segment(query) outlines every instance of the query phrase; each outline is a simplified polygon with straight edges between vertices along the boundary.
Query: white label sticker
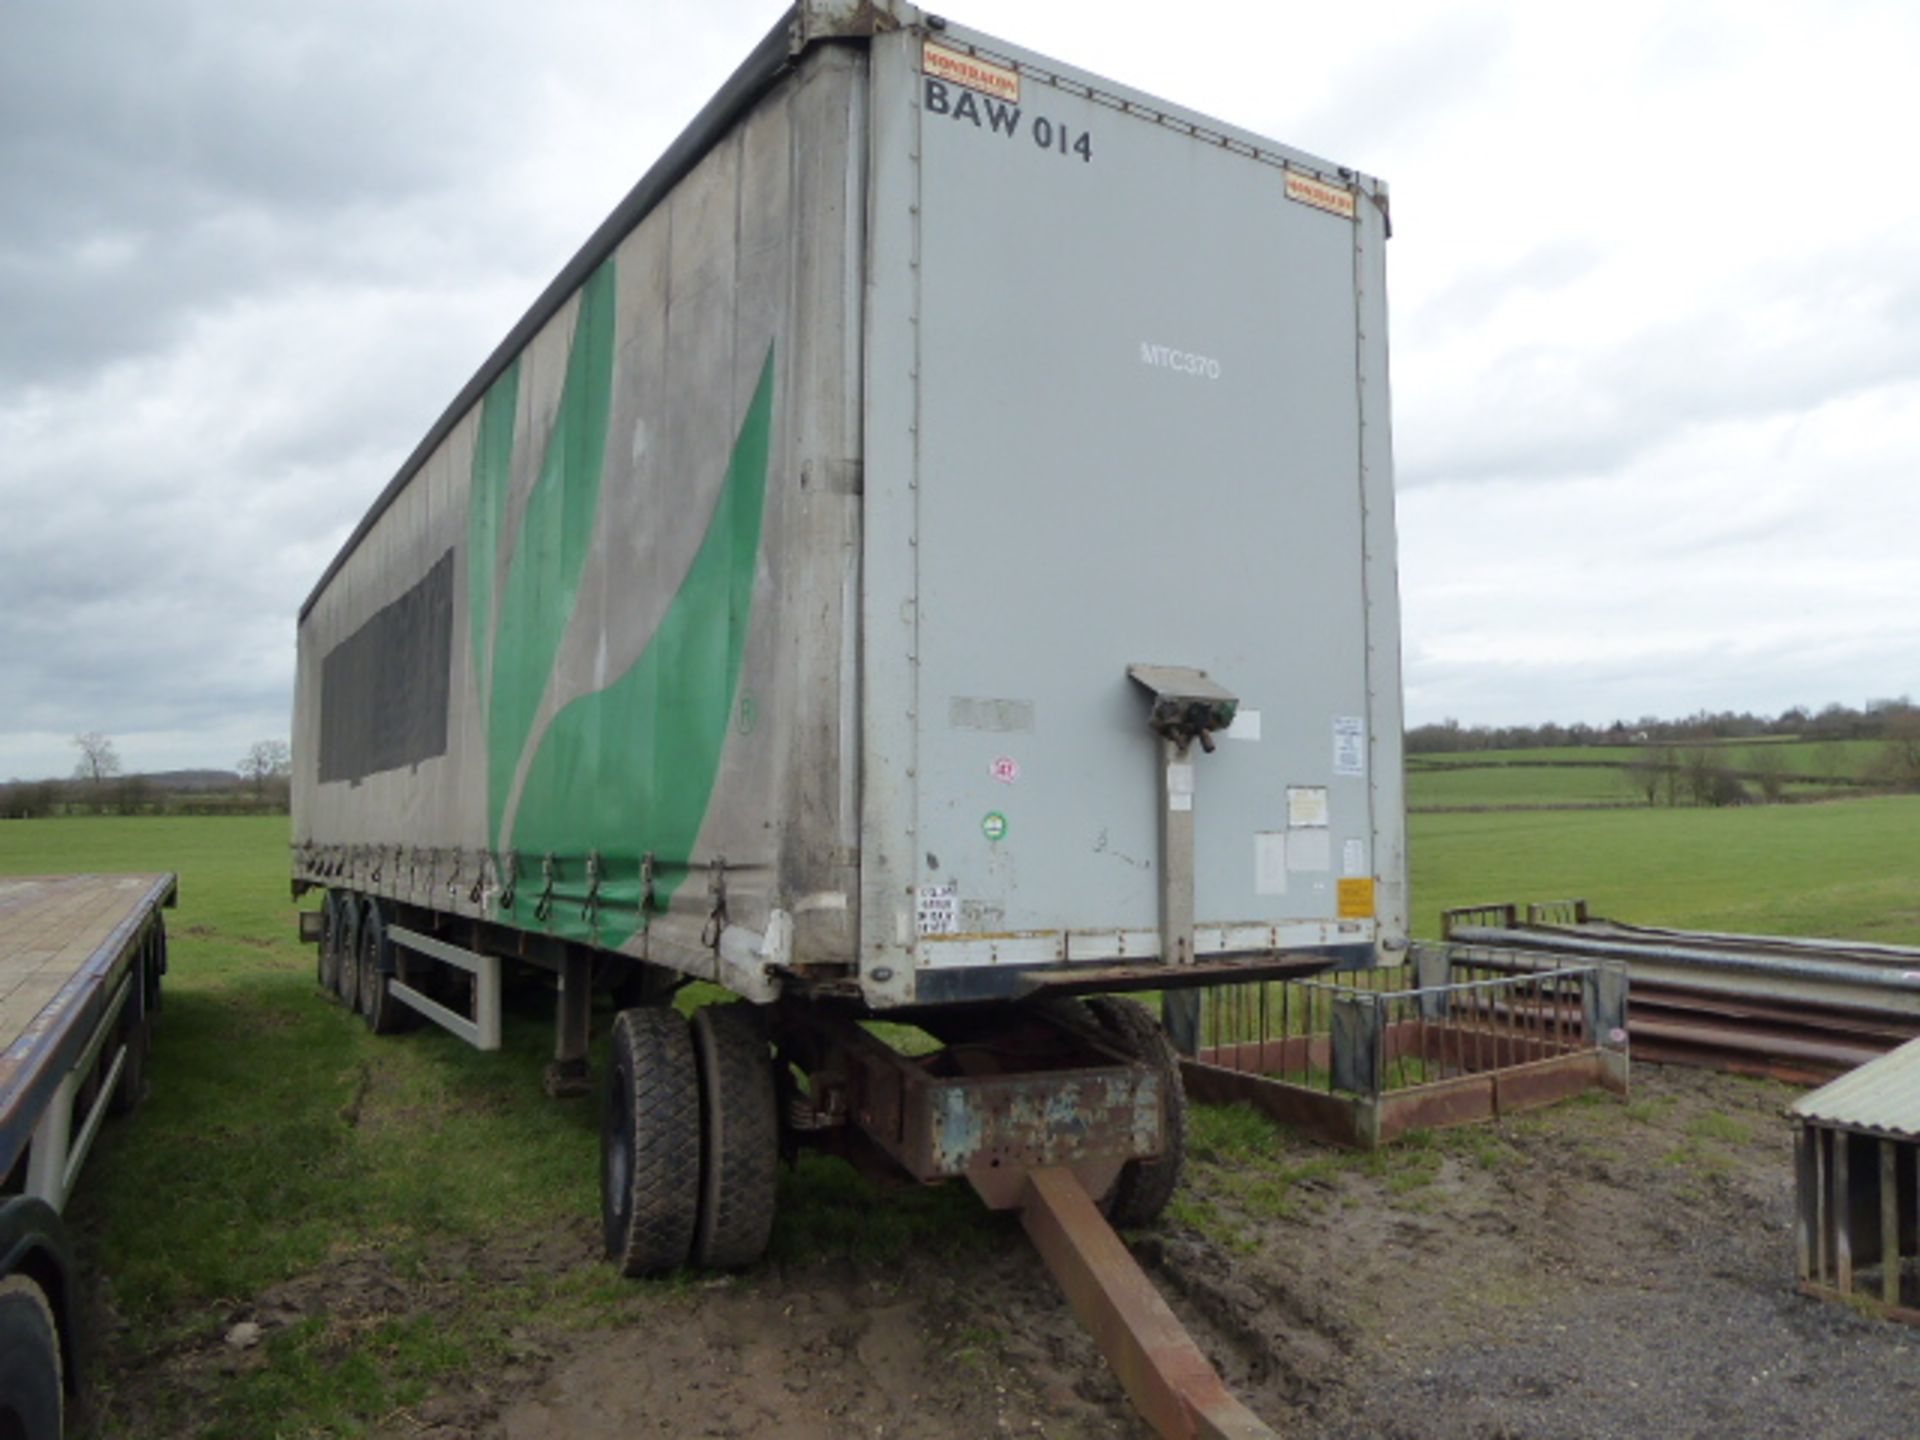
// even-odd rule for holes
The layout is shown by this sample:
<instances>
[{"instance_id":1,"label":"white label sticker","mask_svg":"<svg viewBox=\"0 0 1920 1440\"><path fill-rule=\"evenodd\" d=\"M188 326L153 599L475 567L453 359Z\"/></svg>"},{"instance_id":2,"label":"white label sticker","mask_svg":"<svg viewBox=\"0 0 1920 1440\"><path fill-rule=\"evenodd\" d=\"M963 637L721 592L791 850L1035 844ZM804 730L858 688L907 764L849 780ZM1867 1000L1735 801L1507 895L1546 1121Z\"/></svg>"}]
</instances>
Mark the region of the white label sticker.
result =
<instances>
[{"instance_id":1,"label":"white label sticker","mask_svg":"<svg viewBox=\"0 0 1920 1440\"><path fill-rule=\"evenodd\" d=\"M1337 716L1332 721L1334 773L1339 776L1363 776L1366 772L1366 738L1363 718L1355 716Z\"/></svg>"},{"instance_id":2,"label":"white label sticker","mask_svg":"<svg viewBox=\"0 0 1920 1440\"><path fill-rule=\"evenodd\" d=\"M1295 828L1326 827L1330 824L1328 790L1324 787L1289 787L1287 791L1288 825Z\"/></svg>"},{"instance_id":3,"label":"white label sticker","mask_svg":"<svg viewBox=\"0 0 1920 1440\"><path fill-rule=\"evenodd\" d=\"M1287 844L1287 866L1292 871L1306 873L1327 873L1331 866L1331 847L1329 830L1321 828L1288 831Z\"/></svg>"},{"instance_id":4,"label":"white label sticker","mask_svg":"<svg viewBox=\"0 0 1920 1440\"><path fill-rule=\"evenodd\" d=\"M1192 795L1194 788L1194 769L1191 763L1174 763L1166 766L1167 788L1170 796Z\"/></svg>"},{"instance_id":5,"label":"white label sticker","mask_svg":"<svg viewBox=\"0 0 1920 1440\"><path fill-rule=\"evenodd\" d=\"M916 907L916 930L921 936L959 934L959 905L956 883L919 886Z\"/></svg>"},{"instance_id":6,"label":"white label sticker","mask_svg":"<svg viewBox=\"0 0 1920 1440\"><path fill-rule=\"evenodd\" d=\"M1018 781L1020 774L1020 767L1017 761L1010 757L1003 756L994 760L990 767L990 773L995 780L1010 785Z\"/></svg>"},{"instance_id":7,"label":"white label sticker","mask_svg":"<svg viewBox=\"0 0 1920 1440\"><path fill-rule=\"evenodd\" d=\"M1343 845L1343 874L1347 877L1357 878L1368 876L1366 841L1359 839L1349 839Z\"/></svg>"},{"instance_id":8,"label":"white label sticker","mask_svg":"<svg viewBox=\"0 0 1920 1440\"><path fill-rule=\"evenodd\" d=\"M1226 739L1248 741L1259 741L1261 737L1261 712L1257 710L1241 709L1236 712L1234 721L1223 733Z\"/></svg>"},{"instance_id":9,"label":"white label sticker","mask_svg":"<svg viewBox=\"0 0 1920 1440\"><path fill-rule=\"evenodd\" d=\"M1169 810L1176 812L1187 812L1193 810L1193 796L1189 793L1171 793L1169 797Z\"/></svg>"},{"instance_id":10,"label":"white label sticker","mask_svg":"<svg viewBox=\"0 0 1920 1440\"><path fill-rule=\"evenodd\" d=\"M1287 893L1287 837L1285 832L1255 832L1255 892L1262 896L1283 895Z\"/></svg>"}]
</instances>

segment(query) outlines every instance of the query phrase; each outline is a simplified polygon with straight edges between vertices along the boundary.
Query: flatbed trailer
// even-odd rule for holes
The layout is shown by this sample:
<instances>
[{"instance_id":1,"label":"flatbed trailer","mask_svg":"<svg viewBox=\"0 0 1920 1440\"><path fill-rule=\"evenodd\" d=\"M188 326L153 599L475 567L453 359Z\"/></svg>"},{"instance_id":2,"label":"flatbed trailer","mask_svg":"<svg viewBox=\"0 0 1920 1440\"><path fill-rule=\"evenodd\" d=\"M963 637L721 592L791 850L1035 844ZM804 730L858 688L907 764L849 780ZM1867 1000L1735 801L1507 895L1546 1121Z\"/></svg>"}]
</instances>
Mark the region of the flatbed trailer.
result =
<instances>
[{"instance_id":1,"label":"flatbed trailer","mask_svg":"<svg viewBox=\"0 0 1920 1440\"><path fill-rule=\"evenodd\" d=\"M167 952L162 908L175 904L178 881L169 874L0 878L0 1435L28 1440L58 1440L69 1399L77 1393L83 1344L74 1295L74 1261L60 1216L103 1120L133 1108L143 1094L151 1021L158 1008Z\"/></svg>"}]
</instances>

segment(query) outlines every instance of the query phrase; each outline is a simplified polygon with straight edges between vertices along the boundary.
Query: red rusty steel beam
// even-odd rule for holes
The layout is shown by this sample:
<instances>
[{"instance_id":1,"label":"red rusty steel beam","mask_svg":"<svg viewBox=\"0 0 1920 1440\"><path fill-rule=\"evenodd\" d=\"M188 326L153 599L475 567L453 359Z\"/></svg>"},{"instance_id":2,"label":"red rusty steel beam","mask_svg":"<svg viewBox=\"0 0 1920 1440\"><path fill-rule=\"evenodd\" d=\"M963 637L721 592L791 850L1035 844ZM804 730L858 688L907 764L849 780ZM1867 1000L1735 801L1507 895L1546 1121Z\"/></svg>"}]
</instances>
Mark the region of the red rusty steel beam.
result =
<instances>
[{"instance_id":1,"label":"red rusty steel beam","mask_svg":"<svg viewBox=\"0 0 1920 1440\"><path fill-rule=\"evenodd\" d=\"M1276 1433L1234 1397L1070 1170L1047 1166L1030 1171L1021 1222L1080 1319L1096 1341L1140 1415L1165 1440L1278 1440Z\"/></svg>"}]
</instances>

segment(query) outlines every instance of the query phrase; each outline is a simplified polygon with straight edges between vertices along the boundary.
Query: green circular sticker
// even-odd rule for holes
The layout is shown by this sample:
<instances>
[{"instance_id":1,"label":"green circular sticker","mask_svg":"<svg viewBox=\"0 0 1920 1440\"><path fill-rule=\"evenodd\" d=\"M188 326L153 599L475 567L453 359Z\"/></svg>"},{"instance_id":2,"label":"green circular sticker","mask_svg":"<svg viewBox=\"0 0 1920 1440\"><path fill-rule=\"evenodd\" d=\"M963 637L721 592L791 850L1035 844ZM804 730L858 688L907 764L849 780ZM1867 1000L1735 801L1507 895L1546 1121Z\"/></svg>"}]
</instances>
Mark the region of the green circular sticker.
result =
<instances>
[{"instance_id":1,"label":"green circular sticker","mask_svg":"<svg viewBox=\"0 0 1920 1440\"><path fill-rule=\"evenodd\" d=\"M1008 832L1009 824L1005 815L997 811L991 811L984 816L981 825L982 831L988 840L996 842L1004 838Z\"/></svg>"}]
</instances>

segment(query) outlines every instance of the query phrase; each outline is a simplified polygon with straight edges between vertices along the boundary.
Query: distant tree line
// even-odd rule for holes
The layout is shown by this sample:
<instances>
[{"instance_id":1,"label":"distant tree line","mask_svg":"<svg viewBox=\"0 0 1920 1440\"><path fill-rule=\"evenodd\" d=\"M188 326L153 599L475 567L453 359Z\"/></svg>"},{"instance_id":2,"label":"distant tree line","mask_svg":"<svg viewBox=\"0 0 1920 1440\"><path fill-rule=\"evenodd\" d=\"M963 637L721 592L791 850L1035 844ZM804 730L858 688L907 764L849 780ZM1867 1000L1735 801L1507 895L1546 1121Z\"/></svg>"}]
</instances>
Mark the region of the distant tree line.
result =
<instances>
[{"instance_id":1,"label":"distant tree line","mask_svg":"<svg viewBox=\"0 0 1920 1440\"><path fill-rule=\"evenodd\" d=\"M1771 717L1745 712L1699 712L1676 720L1647 716L1634 721L1618 720L1604 727L1584 723L1499 726L1464 726L1452 718L1407 729L1404 746L1409 754L1444 754L1523 748L1676 744L1780 738L1811 740L1879 740L1895 738L1900 730L1914 726L1920 714L1908 696L1872 701L1857 709L1836 702L1816 711L1796 706Z\"/></svg>"},{"instance_id":2,"label":"distant tree line","mask_svg":"<svg viewBox=\"0 0 1920 1440\"><path fill-rule=\"evenodd\" d=\"M257 741L232 771L184 771L156 774L126 773L111 738L99 732L88 732L73 738L79 757L71 779L14 780L0 785L0 819L29 819L65 815L181 815L286 813L290 807L290 749L284 740Z\"/></svg>"},{"instance_id":3,"label":"distant tree line","mask_svg":"<svg viewBox=\"0 0 1920 1440\"><path fill-rule=\"evenodd\" d=\"M1601 728L1583 724L1463 728L1454 720L1408 729L1405 744L1408 755L1468 755L1482 751L1593 747L1596 758L1563 762L1568 765L1617 767L1630 789L1649 804L1723 806L1786 800L1790 782L1801 798L1863 790L1920 790L1920 708L1904 696L1855 709L1835 703L1815 713L1799 706L1771 718L1746 713L1702 711L1677 721L1646 717ZM1767 741L1878 741L1879 751L1865 762L1835 747L1823 774L1789 767L1785 754ZM1550 765L1548 760L1493 761L1489 764Z\"/></svg>"}]
</instances>

